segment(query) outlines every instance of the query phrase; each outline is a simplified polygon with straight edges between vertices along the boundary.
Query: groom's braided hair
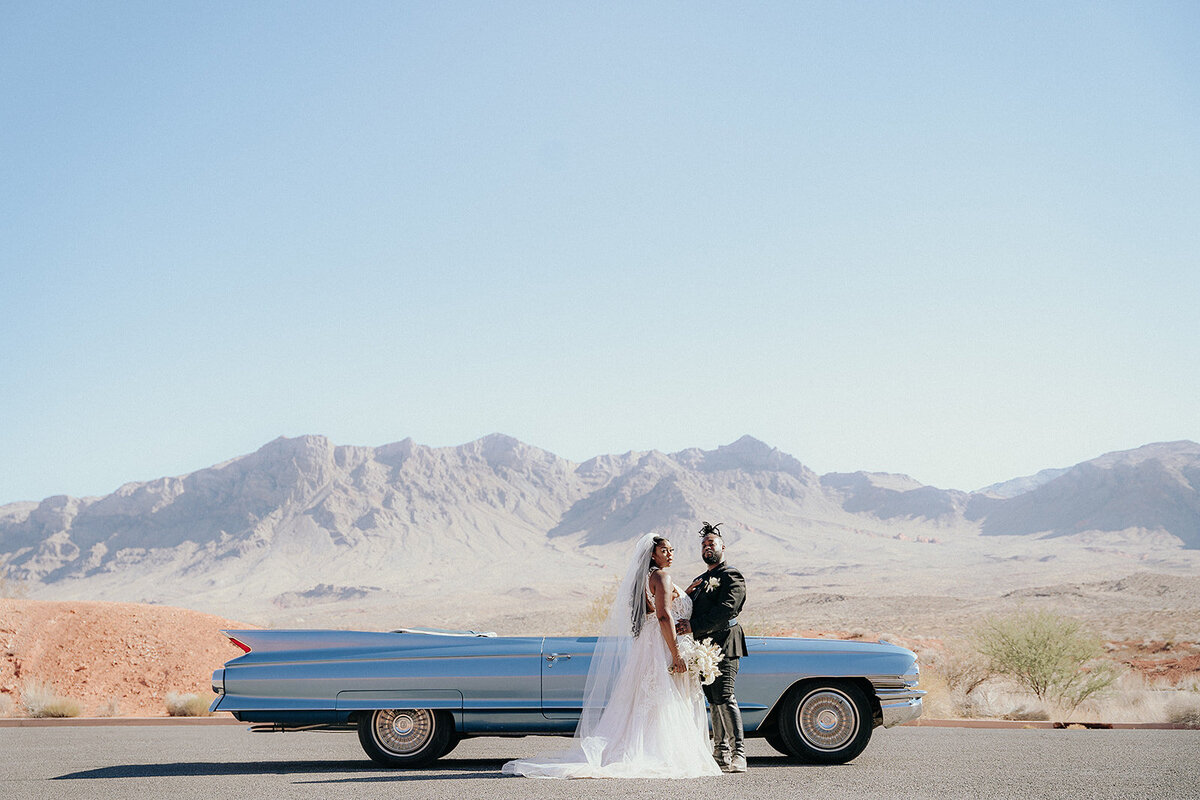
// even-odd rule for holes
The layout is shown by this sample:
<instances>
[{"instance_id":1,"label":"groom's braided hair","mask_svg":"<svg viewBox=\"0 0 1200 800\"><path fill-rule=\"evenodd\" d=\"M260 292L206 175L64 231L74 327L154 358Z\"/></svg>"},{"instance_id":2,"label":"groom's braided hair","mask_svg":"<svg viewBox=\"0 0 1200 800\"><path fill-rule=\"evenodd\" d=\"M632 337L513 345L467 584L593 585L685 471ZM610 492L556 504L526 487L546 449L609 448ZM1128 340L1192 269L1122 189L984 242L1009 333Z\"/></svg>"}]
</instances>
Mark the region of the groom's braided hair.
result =
<instances>
[{"instance_id":1,"label":"groom's braided hair","mask_svg":"<svg viewBox=\"0 0 1200 800\"><path fill-rule=\"evenodd\" d=\"M711 524L705 520L699 532L700 537L703 538L709 535L714 535L723 538L723 537L719 529L722 523Z\"/></svg>"}]
</instances>

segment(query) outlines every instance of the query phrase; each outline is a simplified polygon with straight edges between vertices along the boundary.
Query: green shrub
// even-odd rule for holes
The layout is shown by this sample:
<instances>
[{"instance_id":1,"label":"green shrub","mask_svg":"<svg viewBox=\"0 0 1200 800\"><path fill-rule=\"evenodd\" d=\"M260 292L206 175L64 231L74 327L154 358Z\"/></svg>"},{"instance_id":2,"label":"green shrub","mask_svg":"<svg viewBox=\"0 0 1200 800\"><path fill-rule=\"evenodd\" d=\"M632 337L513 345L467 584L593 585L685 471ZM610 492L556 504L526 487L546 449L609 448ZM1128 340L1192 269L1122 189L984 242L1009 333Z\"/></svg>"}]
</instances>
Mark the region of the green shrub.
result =
<instances>
[{"instance_id":1,"label":"green shrub","mask_svg":"<svg viewBox=\"0 0 1200 800\"><path fill-rule=\"evenodd\" d=\"M35 718L58 717L75 717L80 715L82 709L79 702L71 698L58 695L49 685L41 681L31 680L23 685L21 695L21 703L27 716Z\"/></svg>"},{"instance_id":2,"label":"green shrub","mask_svg":"<svg viewBox=\"0 0 1200 800\"><path fill-rule=\"evenodd\" d=\"M169 692L164 699L169 716L208 716L212 713L209 710L211 698L198 695L194 693L183 694L174 692Z\"/></svg>"},{"instance_id":3,"label":"green shrub","mask_svg":"<svg viewBox=\"0 0 1200 800\"><path fill-rule=\"evenodd\" d=\"M1006 617L989 617L975 631L975 647L987 659L989 670L1007 676L1040 700L1057 706L1069 713L1087 699L1103 695L1122 674L1118 665L1101 657L1104 651L1100 638L1086 630L1081 622L1049 611L1022 611Z\"/></svg>"}]
</instances>

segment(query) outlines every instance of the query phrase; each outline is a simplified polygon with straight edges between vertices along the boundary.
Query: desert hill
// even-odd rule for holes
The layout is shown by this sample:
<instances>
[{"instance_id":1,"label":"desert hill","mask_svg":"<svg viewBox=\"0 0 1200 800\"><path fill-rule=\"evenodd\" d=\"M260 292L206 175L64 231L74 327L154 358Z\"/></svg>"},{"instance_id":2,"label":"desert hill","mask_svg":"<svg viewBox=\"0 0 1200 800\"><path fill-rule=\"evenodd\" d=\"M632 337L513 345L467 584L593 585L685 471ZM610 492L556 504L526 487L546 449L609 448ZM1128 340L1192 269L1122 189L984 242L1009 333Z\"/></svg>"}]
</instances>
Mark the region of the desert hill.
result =
<instances>
[{"instance_id":1,"label":"desert hill","mask_svg":"<svg viewBox=\"0 0 1200 800\"><path fill-rule=\"evenodd\" d=\"M317 624L338 619L339 626L394 627L411 624L487 627L511 631L552 623L602 590L622 568L631 540L649 529L675 538L682 578L701 570L694 538L700 520L723 521L731 560L746 572L762 605L783 608L805 594L987 597L1027 587L1126 577L1132 569L1193 577L1200 573L1200 447L1192 442L1154 444L969 493L926 486L906 476L863 472L819 476L788 454L748 436L715 450L651 451L599 456L579 464L497 433L457 447L431 448L406 440L378 447L338 446L321 436L276 439L253 453L187 475L127 484L105 498L58 497L0 507L0 565L36 599L135 601L186 606L266 624Z\"/></svg>"},{"instance_id":2,"label":"desert hill","mask_svg":"<svg viewBox=\"0 0 1200 800\"><path fill-rule=\"evenodd\" d=\"M19 707L21 688L31 681L47 684L54 692L79 700L84 715L166 716L164 697L169 693L210 695L211 672L240 653L221 633L220 629L254 627L187 609L128 603L47 602L19 599L0 599L0 695L7 696L12 707Z\"/></svg>"}]
</instances>

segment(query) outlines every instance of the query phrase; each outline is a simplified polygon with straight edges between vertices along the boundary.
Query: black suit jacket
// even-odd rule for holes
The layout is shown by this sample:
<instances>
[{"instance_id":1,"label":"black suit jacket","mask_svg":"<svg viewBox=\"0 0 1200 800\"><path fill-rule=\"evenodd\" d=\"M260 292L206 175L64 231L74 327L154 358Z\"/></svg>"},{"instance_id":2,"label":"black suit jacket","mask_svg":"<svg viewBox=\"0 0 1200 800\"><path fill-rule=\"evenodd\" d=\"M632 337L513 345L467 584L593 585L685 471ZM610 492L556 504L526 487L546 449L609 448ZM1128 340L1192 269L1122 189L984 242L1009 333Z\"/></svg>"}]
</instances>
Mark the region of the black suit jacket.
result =
<instances>
[{"instance_id":1,"label":"black suit jacket","mask_svg":"<svg viewBox=\"0 0 1200 800\"><path fill-rule=\"evenodd\" d=\"M735 658L747 655L745 636L739 623L729 624L742 610L746 597L745 579L739 571L725 564L721 564L698 577L702 582L692 595L693 606L690 621L695 641L710 639L721 648L726 658ZM708 584L709 578L718 578L718 584L710 589Z\"/></svg>"}]
</instances>

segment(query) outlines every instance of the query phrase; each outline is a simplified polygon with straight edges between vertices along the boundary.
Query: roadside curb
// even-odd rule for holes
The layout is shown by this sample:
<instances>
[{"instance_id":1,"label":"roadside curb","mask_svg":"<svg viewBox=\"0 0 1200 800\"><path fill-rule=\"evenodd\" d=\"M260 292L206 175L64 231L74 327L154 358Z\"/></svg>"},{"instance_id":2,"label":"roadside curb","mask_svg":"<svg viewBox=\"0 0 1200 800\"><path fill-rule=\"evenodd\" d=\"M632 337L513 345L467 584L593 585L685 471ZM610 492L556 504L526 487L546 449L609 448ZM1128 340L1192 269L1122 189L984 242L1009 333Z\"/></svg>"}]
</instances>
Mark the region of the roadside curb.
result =
<instances>
[{"instance_id":1,"label":"roadside curb","mask_svg":"<svg viewBox=\"0 0 1200 800\"><path fill-rule=\"evenodd\" d=\"M920 719L904 723L899 727L936 727L998 729L1053 729L1152 730L1198 730L1188 725L1172 723L1115 723L1087 722L1003 720L983 719Z\"/></svg>"},{"instance_id":2,"label":"roadside curb","mask_svg":"<svg viewBox=\"0 0 1200 800\"><path fill-rule=\"evenodd\" d=\"M0 728L31 727L97 727L120 726L196 726L249 725L227 716L212 716L210 717L86 717L64 718L0 718Z\"/></svg>"}]
</instances>

